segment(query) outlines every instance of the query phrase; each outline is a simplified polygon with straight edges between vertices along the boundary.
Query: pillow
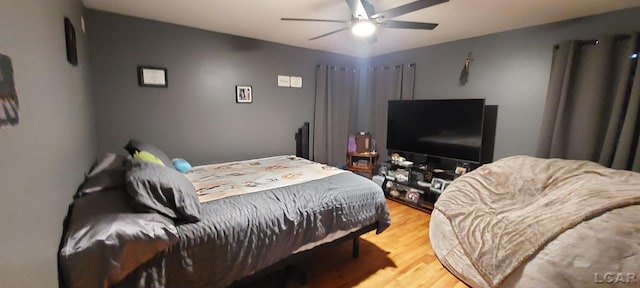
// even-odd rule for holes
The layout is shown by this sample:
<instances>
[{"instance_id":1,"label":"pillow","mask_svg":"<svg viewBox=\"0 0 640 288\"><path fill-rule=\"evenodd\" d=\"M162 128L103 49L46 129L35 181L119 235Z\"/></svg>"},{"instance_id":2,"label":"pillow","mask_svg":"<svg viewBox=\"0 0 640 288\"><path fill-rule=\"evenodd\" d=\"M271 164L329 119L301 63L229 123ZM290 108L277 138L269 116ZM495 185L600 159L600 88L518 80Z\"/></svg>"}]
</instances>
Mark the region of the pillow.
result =
<instances>
[{"instance_id":1,"label":"pillow","mask_svg":"<svg viewBox=\"0 0 640 288\"><path fill-rule=\"evenodd\" d=\"M152 145L135 139L131 139L126 145L124 149L128 151L131 156L134 156L135 152L142 151L146 151L151 154L152 154L163 162L166 167L172 167L172 163L169 157L161 150Z\"/></svg>"},{"instance_id":2,"label":"pillow","mask_svg":"<svg viewBox=\"0 0 640 288\"><path fill-rule=\"evenodd\" d=\"M65 287L109 287L125 278L132 271L172 245L178 242L178 231L171 220L157 213L138 213L131 209L128 203L128 196L124 188L106 190L100 193L92 193L74 201L69 216L69 224L63 235L63 242L59 254L60 266L64 281Z\"/></svg>"},{"instance_id":3,"label":"pillow","mask_svg":"<svg viewBox=\"0 0 640 288\"><path fill-rule=\"evenodd\" d=\"M172 160L173 161L173 165L175 169L182 173L186 173L190 171L192 167L190 163L185 160L181 158L177 158Z\"/></svg>"},{"instance_id":4,"label":"pillow","mask_svg":"<svg viewBox=\"0 0 640 288\"><path fill-rule=\"evenodd\" d=\"M130 163L126 175L126 189L133 199L133 206L143 211L155 211L177 221L186 223L199 221L200 217L200 205L196 191L192 183L183 175L174 169L133 159Z\"/></svg>"},{"instance_id":5,"label":"pillow","mask_svg":"<svg viewBox=\"0 0 640 288\"><path fill-rule=\"evenodd\" d=\"M128 157L127 156L113 153L107 153L97 160L90 169L86 177L92 177L102 172L112 170L123 170Z\"/></svg>"},{"instance_id":6,"label":"pillow","mask_svg":"<svg viewBox=\"0 0 640 288\"><path fill-rule=\"evenodd\" d=\"M143 150L144 151L138 151L134 153L133 158L141 160L150 163L157 164L162 166L166 166L165 165L159 158L152 154L148 152Z\"/></svg>"},{"instance_id":7,"label":"pillow","mask_svg":"<svg viewBox=\"0 0 640 288\"><path fill-rule=\"evenodd\" d=\"M78 189L74 198L78 198L90 193L96 192L111 188L124 187L125 168L125 164L127 160L127 156L112 153L108 153L96 161L86 176L84 181Z\"/></svg>"}]
</instances>

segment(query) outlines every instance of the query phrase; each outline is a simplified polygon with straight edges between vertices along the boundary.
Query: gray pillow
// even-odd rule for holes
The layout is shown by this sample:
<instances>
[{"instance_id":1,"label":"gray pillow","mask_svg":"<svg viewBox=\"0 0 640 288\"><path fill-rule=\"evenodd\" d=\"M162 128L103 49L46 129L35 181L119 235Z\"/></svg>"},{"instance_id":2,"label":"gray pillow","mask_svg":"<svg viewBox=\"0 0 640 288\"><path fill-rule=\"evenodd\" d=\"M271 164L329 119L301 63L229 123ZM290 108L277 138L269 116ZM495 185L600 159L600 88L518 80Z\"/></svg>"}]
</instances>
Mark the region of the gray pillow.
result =
<instances>
[{"instance_id":1,"label":"gray pillow","mask_svg":"<svg viewBox=\"0 0 640 288\"><path fill-rule=\"evenodd\" d=\"M128 151L131 156L134 156L135 152L140 151L146 151L152 154L162 161L165 166L168 167L173 168L173 164L169 157L161 150L154 146L148 143L143 142L135 139L131 139L124 148Z\"/></svg>"},{"instance_id":2,"label":"gray pillow","mask_svg":"<svg viewBox=\"0 0 640 288\"><path fill-rule=\"evenodd\" d=\"M178 242L178 233L173 221L157 213L138 213L129 206L127 193L123 189L108 189L98 193L92 193L75 200L71 210L69 225L64 235L62 248L59 253L60 266L64 281L66 287L108 287L120 281L138 266L146 262L156 255Z\"/></svg>"},{"instance_id":3,"label":"gray pillow","mask_svg":"<svg viewBox=\"0 0 640 288\"><path fill-rule=\"evenodd\" d=\"M200 205L196 191L192 183L182 174L175 169L138 160L132 158L126 174L126 189L133 199L133 207L145 211L155 211L180 222L186 223L199 221L200 217Z\"/></svg>"},{"instance_id":4,"label":"gray pillow","mask_svg":"<svg viewBox=\"0 0 640 288\"><path fill-rule=\"evenodd\" d=\"M128 158L127 156L111 153L107 153L96 161L85 178L85 180L78 189L74 198L78 198L90 193L96 192L112 188L124 187L125 168L125 164Z\"/></svg>"}]
</instances>

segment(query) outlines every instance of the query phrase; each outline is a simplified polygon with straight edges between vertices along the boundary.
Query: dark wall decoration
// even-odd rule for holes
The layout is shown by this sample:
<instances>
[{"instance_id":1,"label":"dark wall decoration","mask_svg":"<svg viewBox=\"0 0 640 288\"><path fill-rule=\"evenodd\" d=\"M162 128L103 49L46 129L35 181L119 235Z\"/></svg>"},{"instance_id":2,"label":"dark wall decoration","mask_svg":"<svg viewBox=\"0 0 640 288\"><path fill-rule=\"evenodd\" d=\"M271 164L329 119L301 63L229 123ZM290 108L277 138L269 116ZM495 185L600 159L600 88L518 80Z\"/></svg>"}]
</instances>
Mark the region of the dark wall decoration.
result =
<instances>
[{"instance_id":1,"label":"dark wall decoration","mask_svg":"<svg viewBox=\"0 0 640 288\"><path fill-rule=\"evenodd\" d=\"M65 33L66 43L66 49L67 59L70 64L74 66L78 65L77 49L76 44L76 36L74 27L71 21L68 17L65 17L64 20Z\"/></svg>"},{"instance_id":2,"label":"dark wall decoration","mask_svg":"<svg viewBox=\"0 0 640 288\"><path fill-rule=\"evenodd\" d=\"M9 57L0 53L0 128L2 128L17 125L19 121L19 105L14 82L12 62Z\"/></svg>"}]
</instances>

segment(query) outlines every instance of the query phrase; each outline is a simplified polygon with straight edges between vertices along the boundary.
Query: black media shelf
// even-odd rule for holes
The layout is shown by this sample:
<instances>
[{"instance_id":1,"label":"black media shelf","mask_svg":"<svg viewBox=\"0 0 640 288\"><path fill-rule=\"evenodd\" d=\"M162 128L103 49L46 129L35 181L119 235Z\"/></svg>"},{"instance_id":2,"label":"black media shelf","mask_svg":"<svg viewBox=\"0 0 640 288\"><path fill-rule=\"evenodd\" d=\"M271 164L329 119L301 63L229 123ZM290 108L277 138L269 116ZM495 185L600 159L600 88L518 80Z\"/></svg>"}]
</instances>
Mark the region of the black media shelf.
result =
<instances>
[{"instance_id":1,"label":"black media shelf","mask_svg":"<svg viewBox=\"0 0 640 288\"><path fill-rule=\"evenodd\" d=\"M432 178L437 178L449 181L453 180L459 176L453 170L433 169L435 167L443 167L452 168L451 165L442 165L442 163L430 163L429 166L426 162L421 164L401 165L392 161L385 161L381 164L387 169L383 186L384 195L389 199L409 206L425 212L430 213L434 209L434 205L440 196L438 189L431 189L430 185L426 186L417 184L420 181L431 184Z\"/></svg>"}]
</instances>

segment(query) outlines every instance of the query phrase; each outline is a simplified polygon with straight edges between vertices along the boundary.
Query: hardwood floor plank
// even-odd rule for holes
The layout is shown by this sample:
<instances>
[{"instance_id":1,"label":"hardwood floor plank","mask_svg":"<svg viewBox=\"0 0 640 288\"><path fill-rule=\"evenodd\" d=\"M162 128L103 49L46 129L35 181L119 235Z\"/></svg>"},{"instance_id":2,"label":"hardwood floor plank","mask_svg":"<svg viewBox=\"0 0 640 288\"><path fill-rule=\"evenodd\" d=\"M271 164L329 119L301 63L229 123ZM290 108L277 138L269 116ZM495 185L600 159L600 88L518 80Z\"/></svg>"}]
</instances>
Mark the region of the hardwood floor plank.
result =
<instances>
[{"instance_id":1,"label":"hardwood floor plank","mask_svg":"<svg viewBox=\"0 0 640 288\"><path fill-rule=\"evenodd\" d=\"M445 269L434 255L428 236L428 230L430 215L426 213L406 206L393 201L388 201L392 223L390 228L377 236L373 231L362 236L360 242L360 257L356 259L351 258L351 242L349 241L329 249L315 252L303 265L306 269L308 282L304 285L289 280L288 287L403 287L461 288L468 287Z\"/></svg>"}]
</instances>

